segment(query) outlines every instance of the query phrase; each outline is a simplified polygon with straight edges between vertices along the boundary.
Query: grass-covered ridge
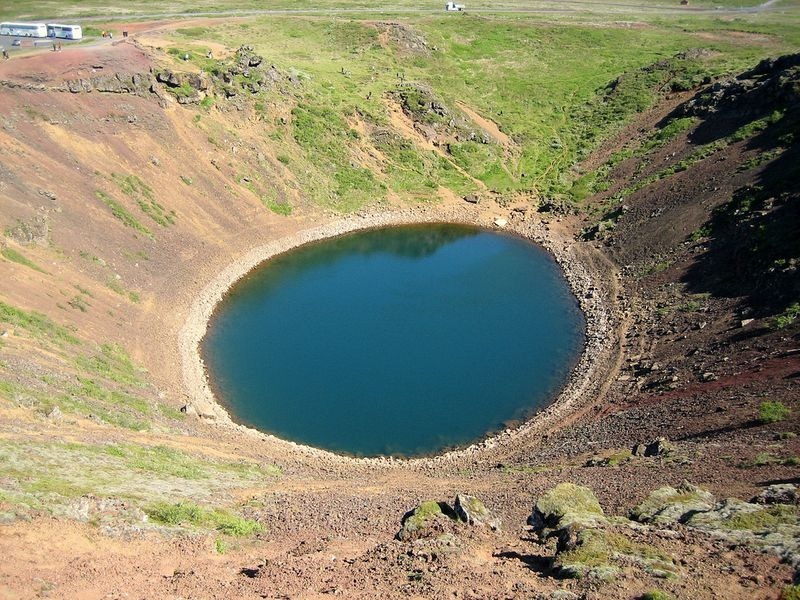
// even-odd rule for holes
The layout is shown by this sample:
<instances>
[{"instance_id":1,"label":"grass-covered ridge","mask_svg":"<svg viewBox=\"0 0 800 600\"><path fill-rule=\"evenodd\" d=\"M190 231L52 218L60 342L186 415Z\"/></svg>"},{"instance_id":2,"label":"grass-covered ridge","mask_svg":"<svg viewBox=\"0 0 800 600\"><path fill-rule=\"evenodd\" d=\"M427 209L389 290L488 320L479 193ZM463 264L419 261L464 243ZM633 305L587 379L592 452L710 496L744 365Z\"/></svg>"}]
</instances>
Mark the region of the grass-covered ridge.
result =
<instances>
[{"instance_id":1,"label":"grass-covered ridge","mask_svg":"<svg viewBox=\"0 0 800 600\"><path fill-rule=\"evenodd\" d=\"M417 14L397 19L400 41L381 37L382 25L370 19L272 15L241 22L178 29L173 37L195 66L219 77L229 63L208 59L202 51L207 40L234 48L247 43L269 63L274 82L266 84L249 70L226 78L220 89L236 88L235 103L250 105L279 162L312 201L345 212L389 198L417 201L436 199L442 187L459 195L486 190L502 201L522 195L530 200L584 197L600 185L576 172L576 165L609 136L667 94L692 89L716 77L740 69L766 55L789 51L800 41L788 29L762 23L765 38L724 35L732 25L707 19L678 30L672 23L633 28L615 23L543 22L536 17ZM217 127L215 111L229 92L216 93L197 125L218 133L208 138L219 144L218 136L233 136ZM658 147L692 124L690 120L677 120L647 144L647 151ZM460 110L460 106L497 127L503 140L496 140ZM276 203L249 174L252 190L267 207L278 212ZM394 112L400 105L409 122L399 124ZM414 52L403 45L403 35L414 43Z\"/></svg>"}]
</instances>

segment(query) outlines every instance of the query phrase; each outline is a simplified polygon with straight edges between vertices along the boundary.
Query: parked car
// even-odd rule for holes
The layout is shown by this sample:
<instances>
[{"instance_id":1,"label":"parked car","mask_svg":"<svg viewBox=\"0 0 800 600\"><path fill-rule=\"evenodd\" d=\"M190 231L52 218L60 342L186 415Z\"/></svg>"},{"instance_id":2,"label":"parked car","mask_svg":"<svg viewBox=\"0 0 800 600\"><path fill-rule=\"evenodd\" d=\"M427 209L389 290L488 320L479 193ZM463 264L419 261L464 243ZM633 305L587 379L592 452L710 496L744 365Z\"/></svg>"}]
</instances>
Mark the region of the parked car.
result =
<instances>
[{"instance_id":1,"label":"parked car","mask_svg":"<svg viewBox=\"0 0 800 600\"><path fill-rule=\"evenodd\" d=\"M19 47L21 46L21 40L17 39L16 39L12 41L12 46Z\"/></svg>"}]
</instances>

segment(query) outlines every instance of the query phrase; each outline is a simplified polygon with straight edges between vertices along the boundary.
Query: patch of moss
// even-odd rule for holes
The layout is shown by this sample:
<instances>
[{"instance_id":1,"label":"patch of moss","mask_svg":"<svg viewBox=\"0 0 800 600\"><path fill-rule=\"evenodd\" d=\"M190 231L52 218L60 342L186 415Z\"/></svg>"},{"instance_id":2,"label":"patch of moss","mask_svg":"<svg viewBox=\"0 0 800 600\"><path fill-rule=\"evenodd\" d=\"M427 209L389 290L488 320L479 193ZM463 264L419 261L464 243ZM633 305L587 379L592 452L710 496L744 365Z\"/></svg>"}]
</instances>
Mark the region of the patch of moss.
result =
<instances>
[{"instance_id":1,"label":"patch of moss","mask_svg":"<svg viewBox=\"0 0 800 600\"><path fill-rule=\"evenodd\" d=\"M646 500L631 510L630 517L634 520L642 522L650 522L665 524L679 521L685 515L696 510L707 510L712 507L714 500L710 493L700 488L684 482L677 488L666 486L653 491Z\"/></svg>"},{"instance_id":2,"label":"patch of moss","mask_svg":"<svg viewBox=\"0 0 800 600\"><path fill-rule=\"evenodd\" d=\"M110 209L113 215L121 221L124 225L133 229L153 239L152 233L137 220L120 202L101 190L97 190L95 193L98 199Z\"/></svg>"},{"instance_id":3,"label":"patch of moss","mask_svg":"<svg viewBox=\"0 0 800 600\"><path fill-rule=\"evenodd\" d=\"M730 529L747 530L764 530L773 529L779 525L796 523L798 516L795 507L784 505L773 505L756 512L742 513L735 514L730 518L722 521L721 525Z\"/></svg>"},{"instance_id":4,"label":"patch of moss","mask_svg":"<svg viewBox=\"0 0 800 600\"><path fill-rule=\"evenodd\" d=\"M791 411L781 401L767 401L760 403L758 417L759 421L764 424L769 424L784 421Z\"/></svg>"},{"instance_id":5,"label":"patch of moss","mask_svg":"<svg viewBox=\"0 0 800 600\"><path fill-rule=\"evenodd\" d=\"M591 489L570 483L562 483L540 496L536 503L535 508L544 518L544 522L558 528L564 527L571 523L593 524L600 520L604 520L604 513L596 497Z\"/></svg>"}]
</instances>

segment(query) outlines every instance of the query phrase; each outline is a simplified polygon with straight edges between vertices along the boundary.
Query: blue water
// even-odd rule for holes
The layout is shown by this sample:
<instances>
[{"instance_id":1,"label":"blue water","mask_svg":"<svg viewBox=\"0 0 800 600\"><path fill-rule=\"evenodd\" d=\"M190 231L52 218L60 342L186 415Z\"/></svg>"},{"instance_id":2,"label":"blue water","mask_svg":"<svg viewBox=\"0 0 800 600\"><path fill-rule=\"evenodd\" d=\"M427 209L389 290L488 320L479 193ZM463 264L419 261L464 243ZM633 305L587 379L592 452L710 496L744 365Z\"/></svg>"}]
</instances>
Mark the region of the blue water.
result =
<instances>
[{"instance_id":1,"label":"blue water","mask_svg":"<svg viewBox=\"0 0 800 600\"><path fill-rule=\"evenodd\" d=\"M269 260L234 286L218 308L203 344L203 352L215 392L237 421L283 438L342 453L357 455L422 455L474 442L549 403L564 383L582 348L585 320L556 263L539 247L514 237L459 225L417 225L360 232L305 246Z\"/></svg>"}]
</instances>

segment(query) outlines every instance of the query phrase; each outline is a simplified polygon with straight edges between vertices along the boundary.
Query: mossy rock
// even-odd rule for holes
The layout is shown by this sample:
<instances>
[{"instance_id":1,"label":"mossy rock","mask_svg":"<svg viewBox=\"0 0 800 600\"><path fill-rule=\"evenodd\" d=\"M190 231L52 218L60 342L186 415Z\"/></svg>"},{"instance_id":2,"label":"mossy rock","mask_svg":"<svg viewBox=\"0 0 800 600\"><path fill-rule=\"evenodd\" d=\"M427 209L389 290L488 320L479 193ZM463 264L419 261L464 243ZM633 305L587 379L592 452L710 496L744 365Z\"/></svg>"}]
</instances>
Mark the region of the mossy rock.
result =
<instances>
[{"instance_id":1,"label":"mossy rock","mask_svg":"<svg viewBox=\"0 0 800 600\"><path fill-rule=\"evenodd\" d=\"M589 528L601 526L607 522L602 509L595 495L591 489L570 483L562 483L542 495L537 501L528 522L541 539L545 539L554 535L558 535L558 531L570 526L582 528Z\"/></svg>"},{"instance_id":2,"label":"mossy rock","mask_svg":"<svg viewBox=\"0 0 800 600\"><path fill-rule=\"evenodd\" d=\"M661 578L673 578L679 576L679 570L672 558L654 546L634 541L617 529L611 528L584 529L577 532L567 549L558 552L554 560L554 567L562 577L588 577L604 580L612 579L622 566L633 563L650 575ZM560 538L560 545L565 541Z\"/></svg>"},{"instance_id":3,"label":"mossy rock","mask_svg":"<svg viewBox=\"0 0 800 600\"><path fill-rule=\"evenodd\" d=\"M777 504L766 507L762 505L749 503L735 498L729 498L717 504L712 510L693 514L687 521L687 525L701 529L714 530L722 529L760 531L773 530L780 525L796 525L800 519L798 519L798 509L794 506Z\"/></svg>"},{"instance_id":4,"label":"mossy rock","mask_svg":"<svg viewBox=\"0 0 800 600\"><path fill-rule=\"evenodd\" d=\"M403 541L415 539L422 536L430 529L432 524L438 520L456 520L456 515L451 507L443 502L438 502L434 500L428 500L422 502L419 506L405 514L402 520L402 527L396 536L399 540Z\"/></svg>"},{"instance_id":5,"label":"mossy rock","mask_svg":"<svg viewBox=\"0 0 800 600\"><path fill-rule=\"evenodd\" d=\"M501 520L488 509L481 500L473 496L462 494L458 494L455 499L454 505L454 509L459 519L471 525L484 525L489 526L493 531L500 530Z\"/></svg>"},{"instance_id":6,"label":"mossy rock","mask_svg":"<svg viewBox=\"0 0 800 600\"><path fill-rule=\"evenodd\" d=\"M709 492L686 482L675 488L668 486L660 488L652 492L647 499L631 511L630 517L639 522L663 525L679 522L683 522L695 513L710 510L713 506L715 501L713 495Z\"/></svg>"}]
</instances>

